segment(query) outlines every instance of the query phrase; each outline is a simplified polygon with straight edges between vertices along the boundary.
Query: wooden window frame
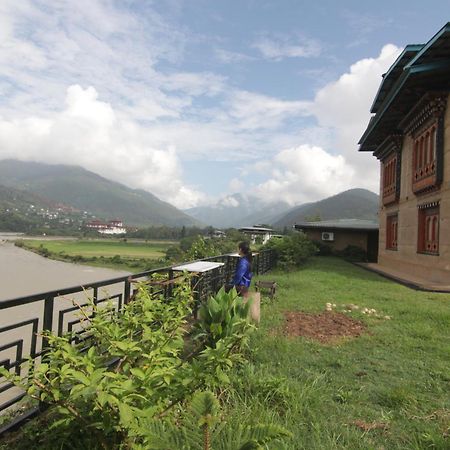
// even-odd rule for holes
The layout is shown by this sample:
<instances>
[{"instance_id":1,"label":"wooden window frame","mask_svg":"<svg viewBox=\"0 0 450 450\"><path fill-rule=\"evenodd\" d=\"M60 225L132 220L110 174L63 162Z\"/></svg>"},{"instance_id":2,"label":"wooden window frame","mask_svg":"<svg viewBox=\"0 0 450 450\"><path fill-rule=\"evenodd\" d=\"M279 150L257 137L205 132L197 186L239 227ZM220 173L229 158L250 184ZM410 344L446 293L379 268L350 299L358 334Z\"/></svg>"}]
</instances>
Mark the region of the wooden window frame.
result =
<instances>
[{"instance_id":1,"label":"wooden window frame","mask_svg":"<svg viewBox=\"0 0 450 450\"><path fill-rule=\"evenodd\" d=\"M439 204L434 204L430 205L426 205L419 207L418 214L418 239L417 252L419 253L431 255L439 255L439 231L440 211Z\"/></svg>"},{"instance_id":2,"label":"wooden window frame","mask_svg":"<svg viewBox=\"0 0 450 450\"><path fill-rule=\"evenodd\" d=\"M397 186L398 180L398 173L399 155L396 153L386 159L383 163L383 172L382 199L384 206L398 201L398 190Z\"/></svg>"},{"instance_id":3,"label":"wooden window frame","mask_svg":"<svg viewBox=\"0 0 450 450\"><path fill-rule=\"evenodd\" d=\"M416 195L422 192L437 188L439 184L438 169L438 129L439 125L438 120L435 120L413 138L412 179L412 190Z\"/></svg>"},{"instance_id":4,"label":"wooden window frame","mask_svg":"<svg viewBox=\"0 0 450 450\"><path fill-rule=\"evenodd\" d=\"M398 213L397 213L387 215L386 220L386 250L392 250L397 251L398 247Z\"/></svg>"}]
</instances>

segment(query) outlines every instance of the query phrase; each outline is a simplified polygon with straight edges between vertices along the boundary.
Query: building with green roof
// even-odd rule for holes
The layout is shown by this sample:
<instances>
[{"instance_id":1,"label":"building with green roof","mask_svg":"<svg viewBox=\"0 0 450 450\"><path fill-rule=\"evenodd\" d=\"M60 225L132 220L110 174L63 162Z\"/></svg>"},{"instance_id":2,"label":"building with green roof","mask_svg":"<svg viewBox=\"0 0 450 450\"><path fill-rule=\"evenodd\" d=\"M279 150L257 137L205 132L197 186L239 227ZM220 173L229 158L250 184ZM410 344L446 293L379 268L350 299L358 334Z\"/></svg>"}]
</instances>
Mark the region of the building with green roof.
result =
<instances>
[{"instance_id":1,"label":"building with green roof","mask_svg":"<svg viewBox=\"0 0 450 450\"><path fill-rule=\"evenodd\" d=\"M372 117L360 141L360 151L370 151L380 162L380 182L379 239L378 264L381 269L399 271L407 278L419 277L433 284L449 284L450 276L450 110L449 106L450 82L450 21L440 29L427 43L408 45L384 76L371 108Z\"/></svg>"}]
</instances>

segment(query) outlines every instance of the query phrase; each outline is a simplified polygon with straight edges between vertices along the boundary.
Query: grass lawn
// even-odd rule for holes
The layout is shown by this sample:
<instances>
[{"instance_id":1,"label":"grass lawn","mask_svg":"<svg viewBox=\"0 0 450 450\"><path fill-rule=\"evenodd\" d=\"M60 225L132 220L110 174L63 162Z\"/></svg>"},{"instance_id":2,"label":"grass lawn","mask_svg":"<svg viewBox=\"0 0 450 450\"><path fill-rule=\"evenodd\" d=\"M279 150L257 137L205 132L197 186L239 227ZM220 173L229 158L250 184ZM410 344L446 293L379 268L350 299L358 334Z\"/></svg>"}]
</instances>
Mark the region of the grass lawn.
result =
<instances>
[{"instance_id":1,"label":"grass lawn","mask_svg":"<svg viewBox=\"0 0 450 450\"><path fill-rule=\"evenodd\" d=\"M41 245L46 248L51 252L58 253L63 252L68 255L90 257L96 256L111 257L118 255L122 257L139 258L159 258L164 256L166 251L169 246L175 243L171 241L156 241L140 242L113 240L27 240L26 244L37 248Z\"/></svg>"},{"instance_id":2,"label":"grass lawn","mask_svg":"<svg viewBox=\"0 0 450 450\"><path fill-rule=\"evenodd\" d=\"M278 282L277 296L273 301L263 296L261 325L251 337L252 349L248 363L230 374L231 387L224 387L219 396L222 401L222 423L227 422L231 433L238 425L271 423L282 425L294 435L285 446L268 446L267 449L316 450L348 449L353 450L429 449L450 450L450 295L414 291L339 259L330 257L315 257L301 269L290 273L272 272L260 278ZM308 338L286 336L284 332L284 313L289 312L323 313L326 303L337 304L335 311L341 311L342 305L355 304L361 308L344 315L364 324L368 328L360 337L343 339L332 344L323 344ZM362 308L374 308L382 317L362 314ZM20 448L3 443L0 448ZM222 448L213 441L210 449ZM24 437L33 436L32 431L24 432Z\"/></svg>"},{"instance_id":3,"label":"grass lawn","mask_svg":"<svg viewBox=\"0 0 450 450\"><path fill-rule=\"evenodd\" d=\"M230 413L230 420L242 421L250 418L263 422L271 418L295 434L289 449L450 449L450 295L415 291L390 281L337 258L315 257L303 269L290 273L271 272L260 279L275 280L279 285L277 297L273 302L263 297L261 326L253 338L254 351L251 364L242 376L248 392L238 400L247 408ZM324 344L302 337L287 337L282 334L285 311L323 312L327 302L336 304L339 312L341 305L352 303L361 307L374 308L383 315L391 316L391 320L364 315L360 310L345 314L366 324L367 332L358 338L346 339L334 344ZM258 383L260 378L284 381L276 392Z\"/></svg>"}]
</instances>

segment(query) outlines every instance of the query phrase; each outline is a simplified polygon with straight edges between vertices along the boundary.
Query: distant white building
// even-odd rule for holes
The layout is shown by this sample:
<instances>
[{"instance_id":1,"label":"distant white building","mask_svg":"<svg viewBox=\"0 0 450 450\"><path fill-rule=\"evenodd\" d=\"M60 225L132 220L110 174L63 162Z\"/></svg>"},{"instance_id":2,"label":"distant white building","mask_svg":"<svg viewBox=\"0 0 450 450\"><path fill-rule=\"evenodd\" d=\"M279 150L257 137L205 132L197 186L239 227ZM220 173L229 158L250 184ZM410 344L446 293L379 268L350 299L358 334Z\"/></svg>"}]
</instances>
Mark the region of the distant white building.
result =
<instances>
[{"instance_id":1,"label":"distant white building","mask_svg":"<svg viewBox=\"0 0 450 450\"><path fill-rule=\"evenodd\" d=\"M110 220L109 222L105 222L98 220L94 220L86 224L86 228L98 231L99 233L107 235L112 235L125 234L127 231L121 220Z\"/></svg>"},{"instance_id":2,"label":"distant white building","mask_svg":"<svg viewBox=\"0 0 450 450\"><path fill-rule=\"evenodd\" d=\"M246 234L250 235L250 239L252 244L256 244L256 239L258 236L262 236L262 243L265 244L274 236L274 230L270 228L258 227L254 226L252 227L247 227L239 228L239 231L245 234Z\"/></svg>"}]
</instances>

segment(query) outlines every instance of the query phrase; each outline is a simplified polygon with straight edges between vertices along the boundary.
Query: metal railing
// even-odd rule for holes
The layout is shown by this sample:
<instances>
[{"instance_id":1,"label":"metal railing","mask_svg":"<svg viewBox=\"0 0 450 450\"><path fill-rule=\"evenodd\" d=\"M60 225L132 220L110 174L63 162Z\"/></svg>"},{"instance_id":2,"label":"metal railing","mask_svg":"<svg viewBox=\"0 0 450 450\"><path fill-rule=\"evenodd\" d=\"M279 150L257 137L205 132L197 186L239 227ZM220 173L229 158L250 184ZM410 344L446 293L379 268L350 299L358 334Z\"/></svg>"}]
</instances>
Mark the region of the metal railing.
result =
<instances>
[{"instance_id":1,"label":"metal railing","mask_svg":"<svg viewBox=\"0 0 450 450\"><path fill-rule=\"evenodd\" d=\"M27 363L30 358L38 362L48 344L42 335L42 331L51 331L59 336L72 331L76 331L81 321L76 313L79 305L86 306L88 297L95 304L112 301L118 312L132 299L137 290L137 282L148 281L156 274L163 275L157 291L167 297L171 295L172 281L176 276L172 267L163 267L130 275L63 289L13 299L0 302L0 365L20 376L26 375ZM235 270L238 258L231 255L220 255L214 257L206 258L199 261L220 262L224 265L203 273L196 278L194 297L198 304L219 290L223 286L231 283ZM17 404L27 395L11 383L0 380L0 413ZM267 250L254 255L253 266L253 274L262 274L273 268L274 262L273 251ZM11 428L8 425L0 429L0 435Z\"/></svg>"}]
</instances>

